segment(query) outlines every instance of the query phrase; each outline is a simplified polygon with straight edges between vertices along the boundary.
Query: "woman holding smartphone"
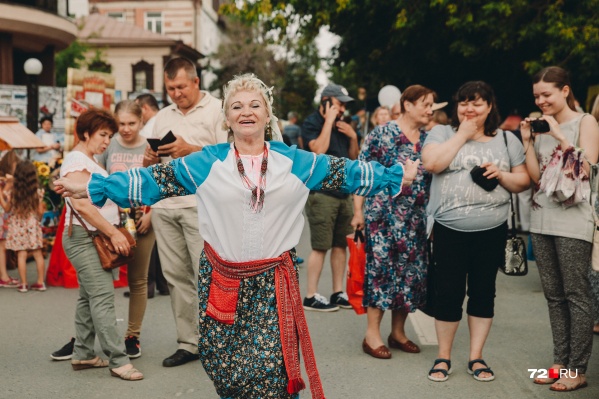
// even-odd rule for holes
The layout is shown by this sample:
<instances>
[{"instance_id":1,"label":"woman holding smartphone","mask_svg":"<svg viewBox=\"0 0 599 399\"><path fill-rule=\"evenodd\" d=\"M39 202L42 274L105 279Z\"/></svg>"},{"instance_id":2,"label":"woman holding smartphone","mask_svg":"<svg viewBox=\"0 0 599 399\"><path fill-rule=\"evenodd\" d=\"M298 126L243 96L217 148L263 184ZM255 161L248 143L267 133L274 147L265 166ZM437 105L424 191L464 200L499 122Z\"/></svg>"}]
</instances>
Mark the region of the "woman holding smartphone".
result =
<instances>
[{"instance_id":1,"label":"woman holding smartphone","mask_svg":"<svg viewBox=\"0 0 599 399\"><path fill-rule=\"evenodd\" d=\"M560 378L535 378L535 384L551 384L550 389L556 391L573 391L587 386L585 375L592 348L594 322L592 312L593 307L589 279L594 222L588 196L579 200L561 197L550 190L550 186L578 183L582 185L584 191L589 191L589 163L596 163L599 156L599 128L595 119L590 115L577 112L568 73L560 67L552 66L543 69L533 77L533 92L535 103L544 114L540 119L548 122L549 130L545 133L531 133L531 125L538 122L527 118L521 122L521 130L526 156L526 165L528 172L535 184L530 229L534 251L545 296L547 300L554 345L554 356L552 369L570 369L569 373Z\"/></svg>"}]
</instances>

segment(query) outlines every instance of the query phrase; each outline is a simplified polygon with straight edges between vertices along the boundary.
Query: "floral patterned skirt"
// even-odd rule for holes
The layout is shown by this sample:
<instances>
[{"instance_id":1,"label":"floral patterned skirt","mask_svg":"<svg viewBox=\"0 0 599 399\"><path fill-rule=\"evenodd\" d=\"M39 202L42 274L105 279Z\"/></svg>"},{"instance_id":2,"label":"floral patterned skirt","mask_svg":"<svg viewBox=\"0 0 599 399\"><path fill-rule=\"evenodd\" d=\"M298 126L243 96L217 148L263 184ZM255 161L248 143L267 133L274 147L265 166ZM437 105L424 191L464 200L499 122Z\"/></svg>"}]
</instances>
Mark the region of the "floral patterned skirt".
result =
<instances>
[{"instance_id":1,"label":"floral patterned skirt","mask_svg":"<svg viewBox=\"0 0 599 399\"><path fill-rule=\"evenodd\" d=\"M8 222L8 226L6 244L6 248L13 251L32 250L42 248L43 244L41 224L39 220L33 214L27 217L11 214Z\"/></svg>"},{"instance_id":2,"label":"floral patterned skirt","mask_svg":"<svg viewBox=\"0 0 599 399\"><path fill-rule=\"evenodd\" d=\"M213 382L219 397L229 399L254 398L266 398L297 399L300 395L287 393L286 389L288 380L283 358L274 281L274 269L241 281L234 325L219 323L206 315L212 268L203 251L200 262L198 281L199 315L199 353L204 369Z\"/></svg>"}]
</instances>

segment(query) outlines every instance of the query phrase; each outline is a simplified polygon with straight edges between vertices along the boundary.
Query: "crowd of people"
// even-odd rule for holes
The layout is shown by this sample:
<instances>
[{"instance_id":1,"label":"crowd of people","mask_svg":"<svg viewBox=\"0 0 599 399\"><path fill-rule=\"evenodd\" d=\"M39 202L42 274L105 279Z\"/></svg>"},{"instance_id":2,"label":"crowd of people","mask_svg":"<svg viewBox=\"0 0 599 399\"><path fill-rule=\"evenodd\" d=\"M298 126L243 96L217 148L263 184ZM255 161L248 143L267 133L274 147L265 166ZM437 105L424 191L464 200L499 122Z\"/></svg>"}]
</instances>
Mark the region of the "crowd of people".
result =
<instances>
[{"instance_id":1,"label":"crowd of people","mask_svg":"<svg viewBox=\"0 0 599 399\"><path fill-rule=\"evenodd\" d=\"M451 378L453 344L465 301L470 341L467 369L476 381L494 381L495 373L482 354L493 322L497 270L504 262L511 194L531 192L529 231L548 308L554 347L551 369L568 369L576 373L534 379L534 384L546 384L556 392L584 388L594 332L599 335L599 274L590 269L595 209L590 200L590 167L599 160L599 97L590 115L577 109L567 71L559 67L547 67L534 76L530 90L541 113L538 118L525 117L509 128L501 120L493 88L483 81L467 81L456 90L451 111L445 113L435 91L419 84L406 87L397 105L376 107L371 119L348 118L347 106L355 101L342 85L326 85L314 112L303 119L291 111L284 126L273 113L273 90L252 74L238 75L225 86L222 101L201 90L195 66L184 58L174 58L165 65L164 84L173 104L160 110L151 94L118 103L113 113L95 108L83 113L76 122L77 145L64 157L55 189L67 199L63 248L77 272L79 295L75 316L75 337L52 357L57 360L70 359L74 370L108 367L111 375L131 382L145 377L129 360L141 356L141 329L148 298L155 288L169 292L177 334L177 350L162 362L168 368L199 359L221 398L265 397L296 398L305 386L300 368L301 353L313 398L324 396L303 311L331 312L351 307L344 286L347 262L347 235L364 230L366 259L363 305L368 313L362 351L376 359L390 359L394 349L417 354L421 349L405 333L408 315L420 309L434 317L439 348L427 378L438 383ZM10 151L0 161L0 202L4 227L0 240L0 287L45 290L40 216L43 193L38 189L35 167ZM128 265L129 324L123 340L116 325L113 280L119 274L101 268L91 237L96 229L108 235L119 254L131 252L128 240L114 227L120 224L119 211L129 208L138 228L134 262ZM306 215L313 249L307 259L305 297L300 295L297 247ZM330 253L332 295L328 298L318 293L326 253ZM18 251L19 280L11 278L6 270L5 249ZM29 287L25 270L28 252L37 261L38 281ZM50 157L61 146L48 136L36 156ZM391 311L391 332L385 341L380 333L384 311ZM176 139L153 149L148 140L164 138L171 131ZM548 122L548 132L530 130L536 119ZM96 334L107 360L93 352ZM49 134L51 121L41 120L42 134ZM564 195L576 184L584 195ZM482 182L471 175L476 168L483 168ZM155 268L163 272L166 284L157 281ZM365 136L358 123L371 124Z\"/></svg>"}]
</instances>

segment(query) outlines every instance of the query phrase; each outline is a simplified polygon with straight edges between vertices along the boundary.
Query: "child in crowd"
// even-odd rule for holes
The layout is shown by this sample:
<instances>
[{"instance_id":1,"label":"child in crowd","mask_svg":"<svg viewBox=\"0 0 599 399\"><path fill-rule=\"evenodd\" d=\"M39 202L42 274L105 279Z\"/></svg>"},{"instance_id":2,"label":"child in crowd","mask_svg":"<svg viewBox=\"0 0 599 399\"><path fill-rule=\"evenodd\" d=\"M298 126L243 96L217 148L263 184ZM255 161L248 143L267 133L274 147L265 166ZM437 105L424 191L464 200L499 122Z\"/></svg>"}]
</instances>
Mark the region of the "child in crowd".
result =
<instances>
[{"instance_id":1,"label":"child in crowd","mask_svg":"<svg viewBox=\"0 0 599 399\"><path fill-rule=\"evenodd\" d=\"M8 225L6 248L17 252L18 267L20 282L17 288L19 292L27 292L29 288L27 284L26 267L28 251L32 251L36 263L38 275L37 282L29 287L33 290L45 291L46 287L44 283L44 260L42 252L43 245L40 218L43 212L43 190L39 189L36 167L29 160L24 160L17 163L14 176L12 191L9 196L5 196L4 188L0 186L0 204L6 212L11 213Z\"/></svg>"},{"instance_id":2,"label":"child in crowd","mask_svg":"<svg viewBox=\"0 0 599 399\"><path fill-rule=\"evenodd\" d=\"M8 275L7 270L6 241L8 225L9 212L6 212L2 206L0 206L0 288L16 288L18 284L18 280L12 278ZM12 176L14 173L16 165L19 160L17 153L13 150L9 150L0 160L0 186L2 190L0 194L5 201L8 199L7 194L9 194L12 188Z\"/></svg>"}]
</instances>

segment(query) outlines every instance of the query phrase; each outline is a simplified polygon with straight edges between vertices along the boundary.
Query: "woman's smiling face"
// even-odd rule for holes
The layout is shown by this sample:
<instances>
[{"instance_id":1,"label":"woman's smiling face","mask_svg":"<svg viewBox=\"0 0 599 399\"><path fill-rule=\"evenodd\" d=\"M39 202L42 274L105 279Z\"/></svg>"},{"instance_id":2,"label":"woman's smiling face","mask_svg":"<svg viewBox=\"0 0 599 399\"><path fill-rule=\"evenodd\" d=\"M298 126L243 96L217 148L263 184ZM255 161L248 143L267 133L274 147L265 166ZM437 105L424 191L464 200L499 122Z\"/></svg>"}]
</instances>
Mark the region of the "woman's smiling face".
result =
<instances>
[{"instance_id":1,"label":"woman's smiling face","mask_svg":"<svg viewBox=\"0 0 599 399\"><path fill-rule=\"evenodd\" d=\"M471 100L465 100L458 103L457 109L458 119L460 123L466 120L474 120L478 127L484 126L486 120L492 108L490 104L480 96L478 96Z\"/></svg>"},{"instance_id":2,"label":"woman's smiling face","mask_svg":"<svg viewBox=\"0 0 599 399\"><path fill-rule=\"evenodd\" d=\"M535 100L535 104L539 107L543 114L548 115L554 115L560 112L565 107L567 107L567 97L569 93L569 86L564 86L561 90L553 83L541 81L540 82L533 84L533 95Z\"/></svg>"},{"instance_id":3,"label":"woman's smiling face","mask_svg":"<svg viewBox=\"0 0 599 399\"><path fill-rule=\"evenodd\" d=\"M253 91L239 91L230 97L226 110L226 120L227 126L231 128L235 137L264 137L265 128L270 119L264 98L261 93Z\"/></svg>"}]
</instances>

